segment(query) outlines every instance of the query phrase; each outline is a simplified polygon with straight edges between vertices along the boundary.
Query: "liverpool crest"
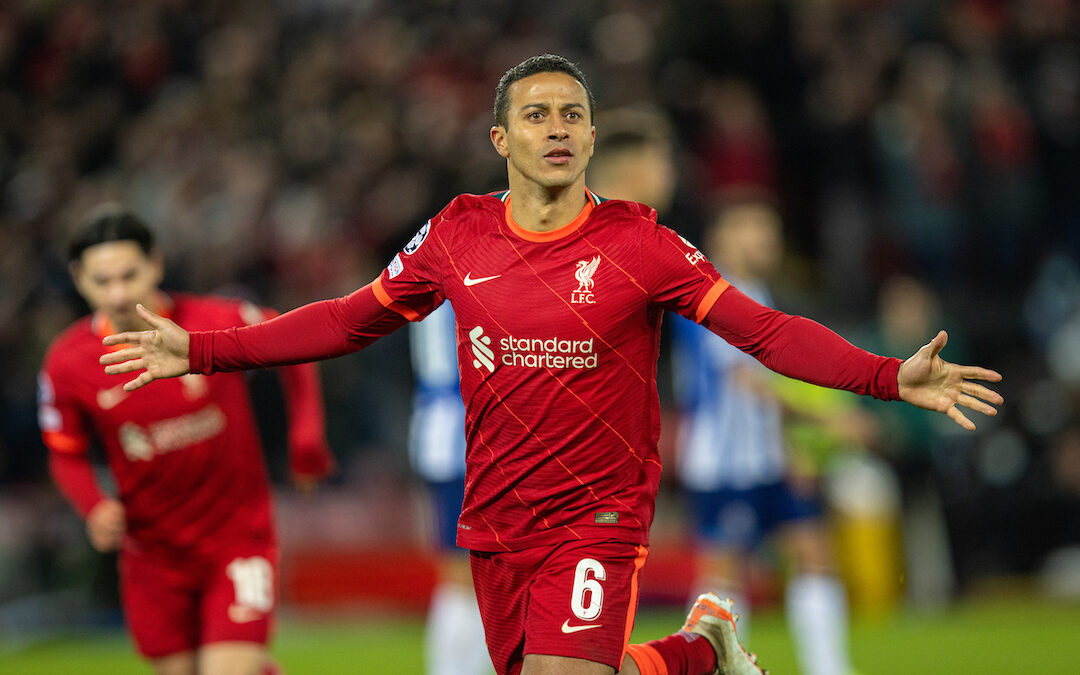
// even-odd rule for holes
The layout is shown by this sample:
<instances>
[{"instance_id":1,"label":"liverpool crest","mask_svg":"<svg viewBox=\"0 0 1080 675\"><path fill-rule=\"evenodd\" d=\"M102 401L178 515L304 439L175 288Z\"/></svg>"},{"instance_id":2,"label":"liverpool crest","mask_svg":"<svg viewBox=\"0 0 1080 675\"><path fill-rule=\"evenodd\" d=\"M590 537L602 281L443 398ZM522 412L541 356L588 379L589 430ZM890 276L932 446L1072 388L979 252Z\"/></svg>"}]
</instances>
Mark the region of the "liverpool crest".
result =
<instances>
[{"instance_id":1,"label":"liverpool crest","mask_svg":"<svg viewBox=\"0 0 1080 675\"><path fill-rule=\"evenodd\" d=\"M571 293L570 301L574 304L595 304L595 297L593 291L595 283L593 278L600 261L600 256L596 256L590 260L581 260L576 263L575 277L578 283L577 289Z\"/></svg>"}]
</instances>

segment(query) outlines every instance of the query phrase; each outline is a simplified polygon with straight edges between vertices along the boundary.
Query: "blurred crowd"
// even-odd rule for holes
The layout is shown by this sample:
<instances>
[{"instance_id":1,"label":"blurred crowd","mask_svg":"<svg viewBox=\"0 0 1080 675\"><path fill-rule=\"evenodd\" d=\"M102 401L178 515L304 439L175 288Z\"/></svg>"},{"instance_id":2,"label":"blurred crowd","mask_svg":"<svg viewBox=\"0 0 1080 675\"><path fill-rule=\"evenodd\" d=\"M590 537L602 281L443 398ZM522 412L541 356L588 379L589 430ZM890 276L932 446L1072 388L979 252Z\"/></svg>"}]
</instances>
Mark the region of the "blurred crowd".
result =
<instances>
[{"instance_id":1,"label":"blurred crowd","mask_svg":"<svg viewBox=\"0 0 1080 675\"><path fill-rule=\"evenodd\" d=\"M623 109L661 113L674 144L679 187L660 219L693 240L714 201L749 189L775 195L782 210L788 256L776 290L779 308L822 319L858 344L906 357L943 327L952 331L945 358L990 366L1003 373L1006 403L997 419L977 418L978 435L958 441L925 417L892 421L884 452L916 484L930 480L942 501L960 580L1039 571L1050 553L1080 544L1080 127L1080 8L1069 0L812 0L617 0L523 3L486 0L0 0L0 371L0 550L18 536L9 514L39 502L48 477L35 419L35 377L48 341L84 310L67 277L66 234L87 209L105 200L123 200L156 229L167 264L166 288L245 295L283 311L314 299L344 294L368 282L422 223L456 194L505 188L505 167L488 142L494 86L504 69L535 53L558 52L581 64L598 98L597 123ZM403 470L410 381L404 337L392 336L368 354L323 364L331 438L348 482L351 472Z\"/></svg>"}]
</instances>

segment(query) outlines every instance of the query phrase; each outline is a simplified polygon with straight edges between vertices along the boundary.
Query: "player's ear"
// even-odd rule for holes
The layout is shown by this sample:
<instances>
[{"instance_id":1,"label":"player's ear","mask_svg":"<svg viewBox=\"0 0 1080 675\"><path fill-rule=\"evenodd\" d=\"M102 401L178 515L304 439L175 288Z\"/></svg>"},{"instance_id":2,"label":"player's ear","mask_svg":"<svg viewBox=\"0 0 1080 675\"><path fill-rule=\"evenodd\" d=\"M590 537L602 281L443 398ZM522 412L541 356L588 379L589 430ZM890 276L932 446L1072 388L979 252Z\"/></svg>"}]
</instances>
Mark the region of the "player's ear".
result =
<instances>
[{"instance_id":1,"label":"player's ear","mask_svg":"<svg viewBox=\"0 0 1080 675\"><path fill-rule=\"evenodd\" d=\"M68 271L77 290L81 293L83 292L81 281L81 277L82 267L81 260L71 260L68 265Z\"/></svg>"},{"instance_id":2,"label":"player's ear","mask_svg":"<svg viewBox=\"0 0 1080 675\"><path fill-rule=\"evenodd\" d=\"M155 285L159 285L164 279L164 272L165 268L164 261L164 257L156 248L149 253L148 258L153 269L153 273L155 278Z\"/></svg>"},{"instance_id":3,"label":"player's ear","mask_svg":"<svg viewBox=\"0 0 1080 675\"><path fill-rule=\"evenodd\" d=\"M496 125L491 128L490 132L490 136L492 143L499 155L505 158L509 158L509 152L506 140L506 131L504 127L500 125Z\"/></svg>"},{"instance_id":4,"label":"player's ear","mask_svg":"<svg viewBox=\"0 0 1080 675\"><path fill-rule=\"evenodd\" d=\"M589 155L589 158L593 156L595 149L596 131L595 126L591 126L590 129Z\"/></svg>"}]
</instances>

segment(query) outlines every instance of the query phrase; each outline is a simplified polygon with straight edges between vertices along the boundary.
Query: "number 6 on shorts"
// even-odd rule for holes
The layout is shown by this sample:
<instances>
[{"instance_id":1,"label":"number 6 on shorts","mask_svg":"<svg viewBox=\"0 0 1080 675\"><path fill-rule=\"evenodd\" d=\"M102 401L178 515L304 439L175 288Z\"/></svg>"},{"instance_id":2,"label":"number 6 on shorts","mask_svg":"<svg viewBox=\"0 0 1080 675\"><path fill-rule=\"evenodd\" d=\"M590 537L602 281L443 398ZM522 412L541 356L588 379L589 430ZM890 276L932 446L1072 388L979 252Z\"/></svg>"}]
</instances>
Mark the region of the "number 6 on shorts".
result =
<instances>
[{"instance_id":1,"label":"number 6 on shorts","mask_svg":"<svg viewBox=\"0 0 1080 675\"><path fill-rule=\"evenodd\" d=\"M598 617L602 611L603 595L603 589L600 582L606 579L606 572L604 566L597 560L590 558L584 558L577 564L571 598L571 609L575 616L581 620L590 621Z\"/></svg>"}]
</instances>

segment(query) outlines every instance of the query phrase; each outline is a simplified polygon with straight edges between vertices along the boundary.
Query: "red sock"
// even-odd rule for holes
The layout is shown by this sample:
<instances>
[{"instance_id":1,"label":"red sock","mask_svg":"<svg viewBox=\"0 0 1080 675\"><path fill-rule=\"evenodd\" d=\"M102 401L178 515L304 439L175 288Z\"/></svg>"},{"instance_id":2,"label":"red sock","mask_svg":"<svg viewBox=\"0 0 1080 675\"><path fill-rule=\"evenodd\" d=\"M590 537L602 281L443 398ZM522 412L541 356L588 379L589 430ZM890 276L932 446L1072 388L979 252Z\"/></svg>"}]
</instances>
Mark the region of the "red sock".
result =
<instances>
[{"instance_id":1,"label":"red sock","mask_svg":"<svg viewBox=\"0 0 1080 675\"><path fill-rule=\"evenodd\" d=\"M633 644L628 646L628 654L635 662L642 675L703 675L712 673L716 666L716 655L709 641L696 634L680 631L669 636L642 644Z\"/></svg>"}]
</instances>

